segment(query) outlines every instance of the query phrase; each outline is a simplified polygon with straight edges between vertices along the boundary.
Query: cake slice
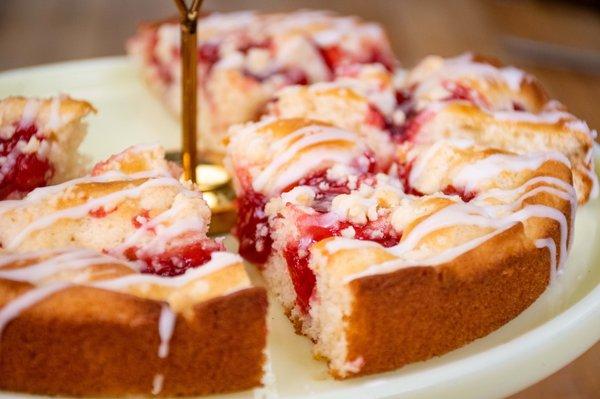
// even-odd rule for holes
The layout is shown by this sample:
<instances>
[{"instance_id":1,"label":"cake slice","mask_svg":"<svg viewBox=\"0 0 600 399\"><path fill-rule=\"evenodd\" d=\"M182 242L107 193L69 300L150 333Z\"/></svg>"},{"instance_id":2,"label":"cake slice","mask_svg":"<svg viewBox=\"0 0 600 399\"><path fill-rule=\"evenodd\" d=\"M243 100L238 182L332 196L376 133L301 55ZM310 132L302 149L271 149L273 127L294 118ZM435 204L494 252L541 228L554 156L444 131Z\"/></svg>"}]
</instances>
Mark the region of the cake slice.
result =
<instances>
[{"instance_id":1,"label":"cake slice","mask_svg":"<svg viewBox=\"0 0 600 399\"><path fill-rule=\"evenodd\" d=\"M545 290L567 257L577 201L568 158L558 152L534 152L523 155L481 146L468 140L444 140L431 144L404 144L402 160L397 159L391 168L368 144L368 135L343 131L351 145L340 138L332 140L330 127L319 122L295 119L267 120L234 130L227 160L235 179L240 199L263 197L249 208L241 201L238 235L244 244L246 223L261 220L255 231L260 240L249 258L259 264L269 289L275 293L297 330L312 339L316 357L328 359L331 374L340 379L384 371L448 352L495 330L525 310ZM360 153L372 153L372 167L361 169Z\"/></svg>"},{"instance_id":2,"label":"cake slice","mask_svg":"<svg viewBox=\"0 0 600 399\"><path fill-rule=\"evenodd\" d=\"M532 75L513 67L506 67L482 57L468 54L449 59L433 56L428 57L411 70L391 73L377 65L356 65L342 69L333 82L311 84L305 87L293 86L279 90L267 109L267 115L279 118L304 118L315 119L370 136L369 145L379 151L395 148L399 158L403 161L405 148L411 148L413 143L430 144L448 138L474 141L481 145L522 154L533 152L558 151L565 155L570 161L574 177L574 183L581 205L598 193L598 184L594 169L592 152L596 132L575 116L567 112L562 104L550 99L541 85Z\"/></svg>"},{"instance_id":3,"label":"cake slice","mask_svg":"<svg viewBox=\"0 0 600 399\"><path fill-rule=\"evenodd\" d=\"M88 103L63 96L46 99L15 97L10 97L0 101L0 199L20 198L35 188L64 181L84 173L84 158L76 151L85 136L86 125L82 118L96 110Z\"/></svg>"},{"instance_id":4,"label":"cake slice","mask_svg":"<svg viewBox=\"0 0 600 399\"><path fill-rule=\"evenodd\" d=\"M445 138L451 138L475 141L482 145L522 154L543 151L558 151L568 158L572 169L574 182L580 204L586 203L590 197L595 197L598 193L598 184L593 161L593 146L596 132L588 127L586 123L567 112L554 110L541 112L536 114L522 111L487 111L468 102L460 101L454 101L447 103L432 103L416 113L414 117L407 121L407 140L418 143L432 143Z\"/></svg>"},{"instance_id":5,"label":"cake slice","mask_svg":"<svg viewBox=\"0 0 600 399\"><path fill-rule=\"evenodd\" d=\"M435 56L428 57L407 73L399 83L404 101L401 107L405 112L406 117L398 140L422 143L432 143L445 138L452 138L473 140L482 145L501 149L522 154L541 151L558 151L568 157L572 167L574 182L580 205L598 194L598 185L593 163L593 144L597 133L583 121L568 112L560 102L551 99L535 77L517 68L502 66L498 61L470 54L466 54L455 58L445 59Z\"/></svg>"},{"instance_id":6,"label":"cake slice","mask_svg":"<svg viewBox=\"0 0 600 399\"><path fill-rule=\"evenodd\" d=\"M97 165L92 174L57 185L37 189L21 200L0 201L0 389L40 394L88 396L138 395L187 396L235 391L261 386L265 361L267 300L265 290L252 286L239 256L226 252L222 243L206 236L211 212L196 187L179 181L177 172L164 159L164 151L159 146L135 146Z\"/></svg>"},{"instance_id":7,"label":"cake slice","mask_svg":"<svg viewBox=\"0 0 600 399\"><path fill-rule=\"evenodd\" d=\"M549 108L562 108L561 104L551 99L539 81L532 75L520 69L510 66L505 66L498 60L490 57L469 53L451 58L444 58L437 56L428 56L421 61L413 68L407 71L402 78L401 86L405 99L423 105L428 103L455 100L465 100L471 102L484 109L496 111L525 111L533 113L538 113Z\"/></svg>"},{"instance_id":8,"label":"cake slice","mask_svg":"<svg viewBox=\"0 0 600 399\"><path fill-rule=\"evenodd\" d=\"M267 219L264 209L266 204L270 199L306 182L320 183L329 186L325 171L336 164L342 164L341 168L334 169L329 173L342 175L351 173L364 175L386 170L393 163L390 148L380 147L384 151L378 152L367 144L371 137L332 126L323 122L300 118L284 119L265 118L260 122L232 127L230 134L229 153L225 163L233 177L233 181L237 194L238 218L235 231L240 243L239 251L241 255L251 262L260 264L266 262L270 252L271 244ZM336 187L334 183L330 188L335 193Z\"/></svg>"},{"instance_id":9,"label":"cake slice","mask_svg":"<svg viewBox=\"0 0 600 399\"><path fill-rule=\"evenodd\" d=\"M394 139L400 126L404 123L405 115L400 107L395 75L380 64L355 64L339 69L334 81L316 83L302 86L298 85L286 87L277 91L267 106L266 115L280 119L301 118L322 121L355 132L359 132L367 139L370 146L380 153L388 152L391 156L394 151Z\"/></svg>"},{"instance_id":10,"label":"cake slice","mask_svg":"<svg viewBox=\"0 0 600 399\"><path fill-rule=\"evenodd\" d=\"M198 118L199 150L211 159L220 162L225 152L223 140L229 126L257 119L274 91L285 86L332 80L340 69L352 64L379 63L391 69L395 63L387 37L379 25L362 21L355 17L346 17L320 11L298 11L287 13L262 14L253 12L212 13L202 17L198 24L199 112ZM179 24L175 21L144 25L128 43L128 51L140 66L142 74L147 83L173 113L180 114L180 47Z\"/></svg>"}]
</instances>

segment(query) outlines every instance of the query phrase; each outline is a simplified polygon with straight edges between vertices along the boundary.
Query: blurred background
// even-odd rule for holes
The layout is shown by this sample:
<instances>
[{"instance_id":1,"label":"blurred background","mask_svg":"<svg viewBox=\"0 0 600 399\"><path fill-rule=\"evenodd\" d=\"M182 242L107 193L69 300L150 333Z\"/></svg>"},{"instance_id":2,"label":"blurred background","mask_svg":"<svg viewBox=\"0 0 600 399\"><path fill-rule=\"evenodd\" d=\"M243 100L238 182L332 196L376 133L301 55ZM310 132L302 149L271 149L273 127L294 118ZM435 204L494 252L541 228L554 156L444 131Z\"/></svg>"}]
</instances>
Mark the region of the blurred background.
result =
<instances>
[{"instance_id":1,"label":"blurred background","mask_svg":"<svg viewBox=\"0 0 600 399\"><path fill-rule=\"evenodd\" d=\"M535 74L555 98L565 103L571 112L586 120L592 128L600 129L600 108L597 104L600 97L600 1L499 0L269 0L205 0L203 9L218 11L249 9L280 11L302 8L326 8L345 14L353 14L381 23L387 30L397 55L404 66L410 67L427 54L450 56L469 51L495 56L507 63L516 65ZM132 35L140 22L173 16L177 13L172 0L0 0L0 71L52 62L124 54L124 40ZM547 398L600 398L600 343L569 366L538 384L516 395L512 399Z\"/></svg>"},{"instance_id":2,"label":"blurred background","mask_svg":"<svg viewBox=\"0 0 600 399\"><path fill-rule=\"evenodd\" d=\"M525 68L538 76L554 97L565 103L573 113L588 121L593 128L600 129L600 114L594 104L600 92L600 1L497 0L267 0L205 0L203 9L223 11L246 9L277 11L305 8L327 8L344 14L356 14L385 25L397 55L404 65L410 67L427 54L456 55L465 51L473 51L495 56L506 62ZM0 0L0 70L66 60L122 54L124 41L133 33L139 22L177 15L172 0Z\"/></svg>"}]
</instances>

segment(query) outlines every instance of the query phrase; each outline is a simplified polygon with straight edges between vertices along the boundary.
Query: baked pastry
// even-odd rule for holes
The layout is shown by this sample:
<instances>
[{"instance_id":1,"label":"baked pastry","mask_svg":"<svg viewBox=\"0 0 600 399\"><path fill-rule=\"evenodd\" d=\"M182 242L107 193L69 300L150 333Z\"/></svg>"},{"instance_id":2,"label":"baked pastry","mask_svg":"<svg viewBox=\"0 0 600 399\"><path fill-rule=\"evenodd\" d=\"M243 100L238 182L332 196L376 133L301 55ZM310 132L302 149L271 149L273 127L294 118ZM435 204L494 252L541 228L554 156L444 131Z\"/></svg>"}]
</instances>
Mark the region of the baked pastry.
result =
<instances>
[{"instance_id":1,"label":"baked pastry","mask_svg":"<svg viewBox=\"0 0 600 399\"><path fill-rule=\"evenodd\" d=\"M397 95L397 78L381 64L354 64L339 69L335 80L302 86L289 86L279 90L274 95L273 100L268 103L266 115L281 119L290 118L300 118L324 121L360 134L368 139L369 146L379 153L394 153L394 143L395 131L405 120L405 114L399 106Z\"/></svg>"},{"instance_id":2,"label":"baked pastry","mask_svg":"<svg viewBox=\"0 0 600 399\"><path fill-rule=\"evenodd\" d=\"M259 122L232 127L231 138L228 149L229 153L225 163L232 175L237 195L238 215L236 234L239 240L239 253L250 262L261 264L267 261L271 245L267 216L264 209L269 200L294 187L310 181L319 182L324 178L325 171L336 164L351 165L356 174L372 173L386 170L393 163L388 148L379 154L368 146L369 136L364 136L359 132L353 132L335 127L326 123L304 119L283 119L265 118Z\"/></svg>"},{"instance_id":3,"label":"baked pastry","mask_svg":"<svg viewBox=\"0 0 600 399\"><path fill-rule=\"evenodd\" d=\"M409 148L413 143L430 144L445 138L468 139L485 146L522 154L539 151L558 151L565 155L571 163L579 202L583 205L592 194L597 195L598 186L593 167L592 150L596 132L588 127L586 123L566 111L563 105L549 98L545 91L534 77L513 67L501 67L497 61L492 64L483 57L466 54L452 59L429 56L410 71L396 71L394 75L383 69L371 66L356 66L349 68L333 82L302 87L285 88L275 94L275 101L268 107L268 114L281 118L310 118L328 122L346 129L380 137L383 132L388 139L376 139L381 147L389 146L389 139L400 145L399 159L403 158L402 144L406 142Z\"/></svg>"},{"instance_id":4,"label":"baked pastry","mask_svg":"<svg viewBox=\"0 0 600 399\"><path fill-rule=\"evenodd\" d=\"M213 13L201 18L198 26L199 48L199 119L198 128L202 136L198 142L200 151L212 160L220 161L226 151L222 141L229 125L257 119L266 103L276 89L293 84L304 84L331 80L340 68L349 64L377 62L391 69L395 63L386 35L378 24L363 22L354 17L343 17L320 11L299 11L283 14L260 14L252 12L238 12L226 14ZM145 79L171 111L178 115L180 111L180 55L179 26L176 20L142 26L135 37L128 42L128 50L140 66Z\"/></svg>"},{"instance_id":5,"label":"baked pastry","mask_svg":"<svg viewBox=\"0 0 600 399\"><path fill-rule=\"evenodd\" d=\"M597 133L588 127L586 123L566 111L565 107L556 100L551 100L534 77L515 68L495 66L480 57L467 54L456 58L444 60L439 57L428 57L422 63L406 74L406 79L402 84L406 121L403 127L401 140L408 140L421 143L431 143L442 138L462 138L475 140L482 145L524 154L535 151L558 151L566 155L572 165L574 183L580 204L586 203L590 195L596 196L598 192L598 182L593 166L593 143Z\"/></svg>"},{"instance_id":6,"label":"baked pastry","mask_svg":"<svg viewBox=\"0 0 600 399\"><path fill-rule=\"evenodd\" d=\"M260 385L265 361L267 300L264 288L252 287L239 256L226 252L221 242L206 237L211 212L199 192L192 185L181 183L158 146L136 146L97 165L92 174L57 185L37 189L21 200L0 201L0 389L45 394L84 395L197 395L246 389Z\"/></svg>"},{"instance_id":7,"label":"baked pastry","mask_svg":"<svg viewBox=\"0 0 600 399\"><path fill-rule=\"evenodd\" d=\"M533 75L512 66L505 66L498 60L493 58L469 53L452 58L444 58L437 56L428 56L412 69L403 73L399 85L404 92L404 100L410 99L414 102L426 104L439 101L460 100L465 100L491 111L525 111L533 113L539 113L549 108L562 108L561 104L550 98L541 84Z\"/></svg>"},{"instance_id":8,"label":"baked pastry","mask_svg":"<svg viewBox=\"0 0 600 399\"><path fill-rule=\"evenodd\" d=\"M0 100L0 200L7 198L19 198L35 188L64 181L83 174L84 158L76 152L85 135L86 126L82 119L95 110L89 103L64 96L45 99L13 97Z\"/></svg>"},{"instance_id":9,"label":"baked pastry","mask_svg":"<svg viewBox=\"0 0 600 399\"><path fill-rule=\"evenodd\" d=\"M240 203L238 229L242 255L259 262L269 289L275 293L298 330L315 341L314 354L328 360L331 373L338 379L389 370L450 351L495 330L519 314L543 292L565 260L572 235L573 219L577 203L569 160L559 152L533 152L522 155L481 146L472 141L453 139L427 144L408 144L401 148L405 159L390 166L387 159L368 146L368 138L357 132L351 132L319 122L300 119L269 119L233 129L226 163L234 175ZM410 181L414 194L407 194L403 182Z\"/></svg>"}]
</instances>

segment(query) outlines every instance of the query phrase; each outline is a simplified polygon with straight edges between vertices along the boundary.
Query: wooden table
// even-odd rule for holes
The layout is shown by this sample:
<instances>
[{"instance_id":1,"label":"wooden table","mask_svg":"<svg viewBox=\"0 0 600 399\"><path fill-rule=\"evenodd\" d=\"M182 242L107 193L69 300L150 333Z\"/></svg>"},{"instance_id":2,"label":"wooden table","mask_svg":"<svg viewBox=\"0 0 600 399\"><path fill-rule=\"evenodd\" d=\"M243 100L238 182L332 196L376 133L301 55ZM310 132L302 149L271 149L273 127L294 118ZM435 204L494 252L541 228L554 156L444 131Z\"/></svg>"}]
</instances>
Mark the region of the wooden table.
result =
<instances>
[{"instance_id":1,"label":"wooden table","mask_svg":"<svg viewBox=\"0 0 600 399\"><path fill-rule=\"evenodd\" d=\"M600 94L600 11L591 7L575 6L555 1L406 0L328 0L285 1L269 0L206 0L205 9L228 11L251 7L264 10L284 10L327 7L342 13L360 15L366 19L378 21L386 27L398 56L406 66L412 66L426 54L455 55L465 51L473 51L495 56L509 63L521 66L538 76L554 97L565 103L571 111L586 120L592 128L600 129L600 110L598 105ZM96 57L123 53L123 43L133 32L138 22L176 14L171 0L0 0L0 70L71 59ZM516 399L539 398L600 398L600 343L565 368L543 381L512 397Z\"/></svg>"}]
</instances>

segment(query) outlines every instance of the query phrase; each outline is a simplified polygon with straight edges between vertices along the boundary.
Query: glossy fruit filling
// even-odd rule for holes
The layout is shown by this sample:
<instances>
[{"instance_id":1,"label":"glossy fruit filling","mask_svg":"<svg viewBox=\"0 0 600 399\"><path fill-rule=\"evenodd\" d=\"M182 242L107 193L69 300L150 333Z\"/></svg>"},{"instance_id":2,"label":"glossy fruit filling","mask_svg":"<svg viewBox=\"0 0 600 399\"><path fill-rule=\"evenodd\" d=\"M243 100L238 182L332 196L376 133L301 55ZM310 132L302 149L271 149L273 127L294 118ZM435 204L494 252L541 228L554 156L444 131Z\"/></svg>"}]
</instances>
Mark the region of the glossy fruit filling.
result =
<instances>
[{"instance_id":1,"label":"glossy fruit filling","mask_svg":"<svg viewBox=\"0 0 600 399\"><path fill-rule=\"evenodd\" d=\"M477 196L477 193L473 191L468 191L463 188L458 188L452 185L449 185L442 190L443 193L447 195L456 195L460 197L464 202L469 202Z\"/></svg>"},{"instance_id":2,"label":"glossy fruit filling","mask_svg":"<svg viewBox=\"0 0 600 399\"><path fill-rule=\"evenodd\" d=\"M192 242L184 245L174 246L159 254L148 254L138 248L133 247L125 251L125 256L132 261L142 261L146 268L141 272L165 276L175 276L183 274L188 269L201 266L210 260L213 252L226 250L222 244L210 239L205 239Z\"/></svg>"},{"instance_id":3,"label":"glossy fruit filling","mask_svg":"<svg viewBox=\"0 0 600 399\"><path fill-rule=\"evenodd\" d=\"M405 116L404 121L400 123L394 122L391 118L387 117L375 106L371 104L365 119L365 123L376 127L389 133L392 140L397 143L401 143L412 140L427 121L433 117L434 113L426 111L417 111L413 102L411 93L407 91L396 91L395 95L396 99L396 109L402 111Z\"/></svg>"},{"instance_id":4,"label":"glossy fruit filling","mask_svg":"<svg viewBox=\"0 0 600 399\"><path fill-rule=\"evenodd\" d=\"M310 308L310 300L314 292L316 284L316 276L309 266L310 252L310 247L315 243L330 237L343 236L343 231L354 230L353 239L374 241L386 247L395 246L401 238L400 234L396 233L386 221L379 220L362 225L353 224L347 221L340 221L331 217L331 214L302 214L298 219L299 233L302 238L299 242L290 243L285 249L283 254L287 264L288 272L292 281L296 295L296 303L302 312L307 313Z\"/></svg>"},{"instance_id":5,"label":"glossy fruit filling","mask_svg":"<svg viewBox=\"0 0 600 399\"><path fill-rule=\"evenodd\" d=\"M117 208L116 207L107 210L105 207L101 206L100 207L90 210L88 213L91 217L96 218L103 218L107 216L109 214L117 210Z\"/></svg>"},{"instance_id":6,"label":"glossy fruit filling","mask_svg":"<svg viewBox=\"0 0 600 399\"><path fill-rule=\"evenodd\" d=\"M23 126L17 125L15 131L11 137L4 139L0 137L0 157L3 161L0 165L0 199L5 199L10 196L20 196L29 192L38 187L46 186L53 174L54 170L47 158L40 158L36 152L26 153L22 153L19 149L19 145L27 144L34 136L42 143L45 139L38 132L36 125Z\"/></svg>"},{"instance_id":7,"label":"glossy fruit filling","mask_svg":"<svg viewBox=\"0 0 600 399\"><path fill-rule=\"evenodd\" d=\"M486 98L478 91L474 89L454 81L447 81L442 83L443 87L451 93L444 101L448 101L461 100L470 102L486 108L488 108L489 104Z\"/></svg>"},{"instance_id":8,"label":"glossy fruit filling","mask_svg":"<svg viewBox=\"0 0 600 399\"><path fill-rule=\"evenodd\" d=\"M316 193L312 208L318 212L314 214L308 214L301 212L297 215L296 224L301 238L300 242L289 243L283 253L292 282L296 293L297 303L302 312L308 312L310 299L314 291L316 281L316 277L308 265L311 245L326 238L343 235L342 231L354 231L354 239L375 241L387 247L398 244L400 237L383 219L362 225L356 225L346 221L341 221L330 213L331 202L337 195L351 193L346 181L333 181L327 178L327 170L315 171L315 172L289 187L290 189L296 186L303 185L312 187ZM375 184L375 175L378 171L378 166L372 154L365 154L366 163L353 165L359 176L356 183L357 187L362 183Z\"/></svg>"},{"instance_id":9,"label":"glossy fruit filling","mask_svg":"<svg viewBox=\"0 0 600 399\"><path fill-rule=\"evenodd\" d=\"M422 196L425 194L418 190L413 187L410 183L410 174L412 170L413 166L413 162L406 163L397 163L397 174L403 186L403 189L406 194L418 196Z\"/></svg>"},{"instance_id":10,"label":"glossy fruit filling","mask_svg":"<svg viewBox=\"0 0 600 399\"><path fill-rule=\"evenodd\" d=\"M356 63L365 64L377 63L382 65L389 71L393 70L394 63L392 59L377 48L367 49L367 55L359 58L352 54L350 54L343 50L340 46L333 45L331 46L323 47L317 46L319 52L323 61L328 68L332 76L335 75L337 70L342 66Z\"/></svg>"},{"instance_id":11,"label":"glossy fruit filling","mask_svg":"<svg viewBox=\"0 0 600 399\"><path fill-rule=\"evenodd\" d=\"M216 62L217 63L220 59L220 47L218 43L205 42L201 44L198 49L198 60L200 63L205 65L207 71L210 71Z\"/></svg>"},{"instance_id":12,"label":"glossy fruit filling","mask_svg":"<svg viewBox=\"0 0 600 399\"><path fill-rule=\"evenodd\" d=\"M263 195L248 188L245 193L237 198L237 208L238 214L237 223L234 231L239 241L239 251L240 255L249 261L256 264L264 264L267 260L271 252L272 239L269 233L268 222L264 209L268 199Z\"/></svg>"},{"instance_id":13,"label":"glossy fruit filling","mask_svg":"<svg viewBox=\"0 0 600 399\"><path fill-rule=\"evenodd\" d=\"M272 241L267 218L264 209L268 200L263 194L255 192L249 184L245 184L246 188L236 201L238 216L234 232L239 241L239 254L247 260L258 265L264 264L271 253ZM340 194L346 194L350 192L346 182L339 182L328 180L326 174L326 169L316 171L285 188L283 192L289 191L297 186L305 185L314 187L316 192L315 202L312 206L319 211L327 211L332 198ZM369 178L374 179L374 173L379 170L376 161L372 154L366 152L361 158L361 163L357 159L355 167L359 174L358 183Z\"/></svg>"}]
</instances>

